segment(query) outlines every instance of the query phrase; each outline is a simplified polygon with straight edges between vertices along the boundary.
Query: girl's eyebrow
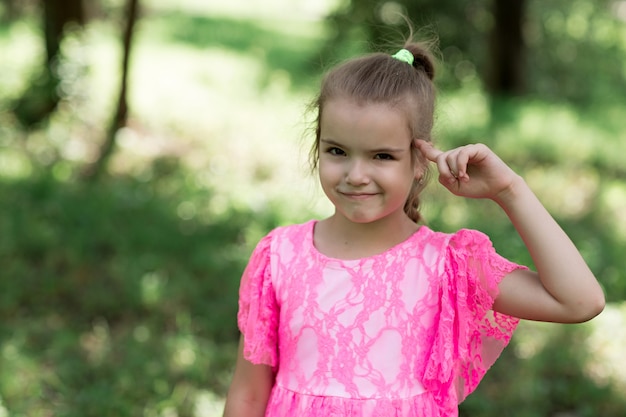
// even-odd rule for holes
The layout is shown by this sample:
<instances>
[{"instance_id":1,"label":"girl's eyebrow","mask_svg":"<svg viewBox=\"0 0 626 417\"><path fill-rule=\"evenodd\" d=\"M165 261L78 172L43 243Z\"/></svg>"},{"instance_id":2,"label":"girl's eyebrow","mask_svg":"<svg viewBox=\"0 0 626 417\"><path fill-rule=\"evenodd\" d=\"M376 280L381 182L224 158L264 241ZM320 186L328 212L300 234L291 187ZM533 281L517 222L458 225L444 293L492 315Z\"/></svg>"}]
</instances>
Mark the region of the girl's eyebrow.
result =
<instances>
[{"instance_id":1,"label":"girl's eyebrow","mask_svg":"<svg viewBox=\"0 0 626 417\"><path fill-rule=\"evenodd\" d=\"M337 147L342 147L343 145L331 139L320 138L320 142L330 145L339 146Z\"/></svg>"},{"instance_id":2,"label":"girl's eyebrow","mask_svg":"<svg viewBox=\"0 0 626 417\"><path fill-rule=\"evenodd\" d=\"M368 152L375 153L399 153L404 152L408 149L402 148L376 148L378 149L373 149ZM345 145L342 145L342 144L331 139L326 139L322 138L321 137L320 142L329 145L336 146L341 148L345 148Z\"/></svg>"},{"instance_id":3,"label":"girl's eyebrow","mask_svg":"<svg viewBox=\"0 0 626 417\"><path fill-rule=\"evenodd\" d=\"M408 149L400 148L381 148L379 149L374 149L370 152L373 153L389 153L393 154L394 153L399 153L404 152Z\"/></svg>"}]
</instances>

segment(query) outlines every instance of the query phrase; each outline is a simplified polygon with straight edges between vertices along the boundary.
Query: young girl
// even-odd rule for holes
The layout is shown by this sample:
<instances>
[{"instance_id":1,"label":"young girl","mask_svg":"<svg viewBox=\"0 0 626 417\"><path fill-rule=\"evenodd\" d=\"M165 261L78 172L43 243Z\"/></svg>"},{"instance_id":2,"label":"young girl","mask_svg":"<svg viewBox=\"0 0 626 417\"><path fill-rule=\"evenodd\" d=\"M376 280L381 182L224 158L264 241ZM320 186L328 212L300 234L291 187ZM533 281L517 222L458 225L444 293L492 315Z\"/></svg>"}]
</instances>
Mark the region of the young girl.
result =
<instances>
[{"instance_id":1,"label":"young girl","mask_svg":"<svg viewBox=\"0 0 626 417\"><path fill-rule=\"evenodd\" d=\"M565 323L587 321L604 308L604 294L579 252L522 179L485 145L474 144L443 152L430 143L435 98L433 61L425 48L409 42L394 56L378 53L347 61L330 71L324 79L316 103L318 112L316 134L312 154L324 192L336 209L328 219L274 229L258 243L241 280L238 322L242 334L237 362L225 409L225 416L326 416L413 416L417 417L458 416L458 404L472 391L509 341L520 318ZM485 234L464 229L452 234L438 233L420 224L419 195L424 186L429 161L437 165L440 183L457 196L492 199L503 209L528 247L537 273L498 256Z\"/></svg>"}]
</instances>

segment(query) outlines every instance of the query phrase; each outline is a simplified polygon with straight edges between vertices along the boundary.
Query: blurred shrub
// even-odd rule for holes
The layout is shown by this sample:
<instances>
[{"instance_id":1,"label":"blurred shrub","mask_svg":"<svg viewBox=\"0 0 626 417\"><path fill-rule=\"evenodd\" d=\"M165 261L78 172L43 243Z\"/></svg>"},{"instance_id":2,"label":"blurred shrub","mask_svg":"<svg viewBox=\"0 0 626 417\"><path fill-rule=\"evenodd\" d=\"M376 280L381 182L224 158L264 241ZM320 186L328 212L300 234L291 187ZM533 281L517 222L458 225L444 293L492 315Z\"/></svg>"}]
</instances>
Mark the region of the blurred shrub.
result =
<instances>
[{"instance_id":1,"label":"blurred shrub","mask_svg":"<svg viewBox=\"0 0 626 417\"><path fill-rule=\"evenodd\" d=\"M626 411L626 402L621 394L608 383L594 380L585 370L585 365L589 360L585 344L590 327L585 325L531 324L524 323L520 329L512 344L487 374L478 389L460 406L460 416L505 417L567 416L572 417L614 417L623 416Z\"/></svg>"},{"instance_id":2,"label":"blurred shrub","mask_svg":"<svg viewBox=\"0 0 626 417\"><path fill-rule=\"evenodd\" d=\"M196 395L207 389L223 394L228 382L238 336L236 325L238 279L258 235L250 236L250 231L265 232L278 222L271 214L233 209L214 217L208 209L212 192L197 185L179 168L145 182L129 177L112 177L94 186L61 182L45 177L0 183L0 258L3 268L0 290L0 397L12 415L96 416L134 416L160 412L169 407L178 410L179 415L190 415Z\"/></svg>"}]
</instances>

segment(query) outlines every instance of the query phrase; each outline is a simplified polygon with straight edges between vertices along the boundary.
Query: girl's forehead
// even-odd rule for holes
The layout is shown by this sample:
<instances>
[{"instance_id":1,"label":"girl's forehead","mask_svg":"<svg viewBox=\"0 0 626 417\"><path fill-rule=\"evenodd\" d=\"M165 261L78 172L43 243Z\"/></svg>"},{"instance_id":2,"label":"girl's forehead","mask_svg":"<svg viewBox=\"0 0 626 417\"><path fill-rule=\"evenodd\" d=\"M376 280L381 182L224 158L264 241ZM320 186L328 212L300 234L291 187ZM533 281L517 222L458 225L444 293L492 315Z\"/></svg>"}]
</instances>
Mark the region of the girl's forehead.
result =
<instances>
[{"instance_id":1,"label":"girl's forehead","mask_svg":"<svg viewBox=\"0 0 626 417\"><path fill-rule=\"evenodd\" d=\"M358 114L377 113L382 112L388 115L393 115L400 118L407 118L406 106L401 104L400 101L386 102L363 101L342 97L330 99L324 104L322 111L322 115L354 113Z\"/></svg>"},{"instance_id":2,"label":"girl's forehead","mask_svg":"<svg viewBox=\"0 0 626 417\"><path fill-rule=\"evenodd\" d=\"M341 96L327 99L321 107L320 120L323 123L325 117L332 114L353 112L358 113L363 113L374 112L372 113L384 112L387 116L392 115L397 118L403 120L405 124L412 126L415 122L415 114L417 111L414 100L409 97L399 97L395 99L387 101L378 101L360 100L349 97Z\"/></svg>"},{"instance_id":3,"label":"girl's forehead","mask_svg":"<svg viewBox=\"0 0 626 417\"><path fill-rule=\"evenodd\" d=\"M399 108L385 103L375 103L371 102L359 103L353 100L339 99L334 99L327 102L323 109L320 128L320 139L331 139L338 142L343 141L350 141L358 137L360 142L389 142L403 143L412 139L407 114Z\"/></svg>"}]
</instances>

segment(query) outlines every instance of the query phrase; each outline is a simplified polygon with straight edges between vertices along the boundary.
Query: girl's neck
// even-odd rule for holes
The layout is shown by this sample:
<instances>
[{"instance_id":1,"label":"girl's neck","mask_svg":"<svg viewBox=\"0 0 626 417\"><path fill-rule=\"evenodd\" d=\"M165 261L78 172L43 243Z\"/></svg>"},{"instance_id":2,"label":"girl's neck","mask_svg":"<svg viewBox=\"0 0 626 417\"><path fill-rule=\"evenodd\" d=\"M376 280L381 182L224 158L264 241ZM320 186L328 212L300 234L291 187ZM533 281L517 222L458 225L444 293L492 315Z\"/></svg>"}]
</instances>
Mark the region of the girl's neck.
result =
<instances>
[{"instance_id":1,"label":"girl's neck","mask_svg":"<svg viewBox=\"0 0 626 417\"><path fill-rule=\"evenodd\" d=\"M381 253L406 240L419 229L419 225L410 220L407 215L390 218L370 223L354 223L335 213L333 216L319 222L316 226L314 233L314 242L318 251L330 257L344 259L357 259L371 256Z\"/></svg>"}]
</instances>

